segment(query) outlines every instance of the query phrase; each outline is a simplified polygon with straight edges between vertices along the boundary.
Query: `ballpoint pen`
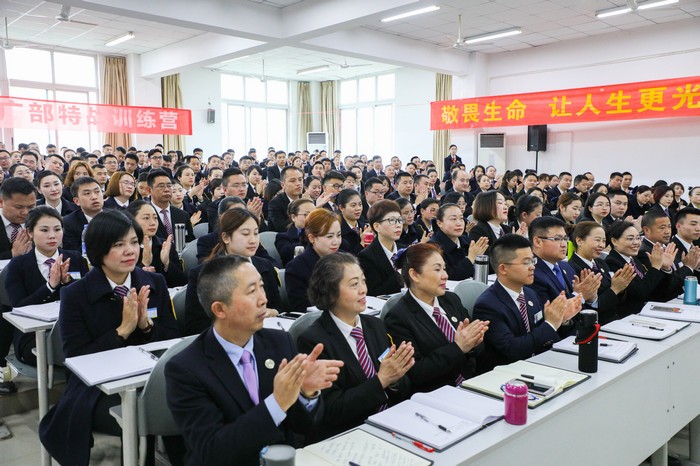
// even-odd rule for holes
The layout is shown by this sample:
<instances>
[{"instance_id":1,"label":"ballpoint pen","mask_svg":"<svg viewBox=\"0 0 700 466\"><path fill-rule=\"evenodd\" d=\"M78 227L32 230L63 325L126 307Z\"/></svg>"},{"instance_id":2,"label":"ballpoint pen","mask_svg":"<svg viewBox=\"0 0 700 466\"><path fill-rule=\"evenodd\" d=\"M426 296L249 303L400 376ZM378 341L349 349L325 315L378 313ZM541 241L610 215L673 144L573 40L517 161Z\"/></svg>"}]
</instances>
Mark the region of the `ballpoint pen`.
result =
<instances>
[{"instance_id":1,"label":"ballpoint pen","mask_svg":"<svg viewBox=\"0 0 700 466\"><path fill-rule=\"evenodd\" d=\"M642 323L636 323L634 322L630 324L633 326L638 326L647 328L652 330L663 331L665 329Z\"/></svg>"},{"instance_id":2,"label":"ballpoint pen","mask_svg":"<svg viewBox=\"0 0 700 466\"><path fill-rule=\"evenodd\" d=\"M426 422L435 426L441 430L447 433L451 433L451 431L446 427L442 425L432 422L428 417L423 414L416 412L415 411L415 415L425 422Z\"/></svg>"},{"instance_id":3,"label":"ballpoint pen","mask_svg":"<svg viewBox=\"0 0 700 466\"><path fill-rule=\"evenodd\" d=\"M418 448L427 452L431 453L435 451L432 447L426 445L416 440L411 439L400 435L394 432L391 432L391 435L395 438L412 444Z\"/></svg>"}]
</instances>

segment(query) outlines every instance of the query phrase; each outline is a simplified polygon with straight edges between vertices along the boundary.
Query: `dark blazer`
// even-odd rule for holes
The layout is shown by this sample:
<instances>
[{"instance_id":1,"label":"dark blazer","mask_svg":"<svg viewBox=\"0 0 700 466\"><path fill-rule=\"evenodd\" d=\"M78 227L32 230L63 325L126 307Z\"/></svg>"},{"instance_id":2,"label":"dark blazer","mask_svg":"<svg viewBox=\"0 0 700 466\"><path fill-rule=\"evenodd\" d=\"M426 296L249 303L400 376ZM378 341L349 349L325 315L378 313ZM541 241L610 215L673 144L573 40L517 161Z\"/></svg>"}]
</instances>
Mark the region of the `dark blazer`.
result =
<instances>
[{"instance_id":1,"label":"dark blazer","mask_svg":"<svg viewBox=\"0 0 700 466\"><path fill-rule=\"evenodd\" d=\"M396 200L400 198L401 197L398 191L393 191L392 193L388 194L385 198L385 199L392 200ZM415 204L416 195L412 192L409 196L409 201L413 204Z\"/></svg>"},{"instance_id":2,"label":"dark blazer","mask_svg":"<svg viewBox=\"0 0 700 466\"><path fill-rule=\"evenodd\" d=\"M79 207L73 203L72 198L68 198L62 197L61 200L61 211L60 213L62 217L64 217L73 212L79 209ZM39 199L36 204L37 206L42 205L47 205L45 199Z\"/></svg>"},{"instance_id":3,"label":"dark blazer","mask_svg":"<svg viewBox=\"0 0 700 466\"><path fill-rule=\"evenodd\" d=\"M266 177L268 181L275 179L281 179L281 170L276 164L266 168Z\"/></svg>"},{"instance_id":4,"label":"dark blazer","mask_svg":"<svg viewBox=\"0 0 700 466\"><path fill-rule=\"evenodd\" d=\"M347 222L341 215L341 230L342 242L340 248L343 251L356 255L363 249L360 236ZM365 223L358 219L358 226L361 232L363 230Z\"/></svg>"},{"instance_id":5,"label":"dark blazer","mask_svg":"<svg viewBox=\"0 0 700 466\"><path fill-rule=\"evenodd\" d=\"M459 241L460 245L458 248L456 243L449 238L441 229L437 228L433 236L429 241L438 245L442 249L449 280L462 280L474 277L474 267L471 261L467 257L469 247L469 243L464 236L460 236Z\"/></svg>"},{"instance_id":6,"label":"dark blazer","mask_svg":"<svg viewBox=\"0 0 700 466\"><path fill-rule=\"evenodd\" d=\"M303 229L301 233L294 225L291 225L286 232L277 233L275 240L275 246L281 258L283 268L294 258L295 247L301 245L301 240Z\"/></svg>"},{"instance_id":7,"label":"dark blazer","mask_svg":"<svg viewBox=\"0 0 700 466\"><path fill-rule=\"evenodd\" d=\"M268 212L267 217L272 230L278 232L284 232L289 226L290 222L290 218L287 211L290 201L289 197L282 190L281 192L268 202Z\"/></svg>"},{"instance_id":8,"label":"dark blazer","mask_svg":"<svg viewBox=\"0 0 700 466\"><path fill-rule=\"evenodd\" d=\"M407 247L421 239L423 234L423 230L418 227L417 222L413 222L415 223L403 230L400 238L396 242L398 248L403 248Z\"/></svg>"},{"instance_id":9,"label":"dark blazer","mask_svg":"<svg viewBox=\"0 0 700 466\"><path fill-rule=\"evenodd\" d=\"M211 319L200 303L197 293L199 273L205 264L200 264L189 271L188 278L185 301L186 308L185 321L185 335L191 335L198 334L211 326ZM273 264L269 261L254 256L250 260L261 276L263 281L263 285L268 302L266 307L282 311L279 291L279 278Z\"/></svg>"},{"instance_id":10,"label":"dark blazer","mask_svg":"<svg viewBox=\"0 0 700 466\"><path fill-rule=\"evenodd\" d=\"M627 288L624 301L620 303L617 313L621 317L640 312L646 302L653 299L655 292L658 296L658 288L662 285L667 278L663 272L654 268L648 267L637 257L633 258L637 268L645 273L644 278L635 276ZM615 272L621 268L627 263L624 259L614 248L608 255L605 260L612 272Z\"/></svg>"},{"instance_id":11,"label":"dark blazer","mask_svg":"<svg viewBox=\"0 0 700 466\"><path fill-rule=\"evenodd\" d=\"M598 319L600 324L603 325L618 319L617 310L619 305L625 298L625 292L623 291L618 295L610 288L612 283L610 269L606 262L601 259L594 259L595 263L599 269L602 277L601 284L598 290L598 305L597 310L599 315ZM591 268L574 252L568 263L578 277L583 270Z\"/></svg>"},{"instance_id":12,"label":"dark blazer","mask_svg":"<svg viewBox=\"0 0 700 466\"><path fill-rule=\"evenodd\" d=\"M674 235L671 240L675 243L678 249L674 261L674 268L670 274L666 273L663 285L656 290L654 294L654 300L661 301L667 301L675 298L680 294L684 292L684 282L686 277L695 275L696 277L700 276L700 273L692 270L686 266L682 266L681 258L683 253L688 252L679 240ZM637 257L647 268L651 268L651 263L646 253L651 253L654 244L645 237L642 237L642 241L639 252Z\"/></svg>"},{"instance_id":13,"label":"dark blazer","mask_svg":"<svg viewBox=\"0 0 700 466\"><path fill-rule=\"evenodd\" d=\"M368 290L367 294L371 296L377 296L387 294L391 294L400 292L402 286L400 276L398 272L394 270L393 265L385 254L377 235L376 238L357 255L359 261L365 275Z\"/></svg>"},{"instance_id":14,"label":"dark blazer","mask_svg":"<svg viewBox=\"0 0 700 466\"><path fill-rule=\"evenodd\" d=\"M490 253L492 246L498 238L494 233L492 228L487 222L477 221L473 228L469 231L469 242L473 241L477 241L484 236L488 238L488 247L485 253L490 256ZM496 273L492 265L492 261L489 261L489 274ZM505 225L500 225L506 235L508 232L508 227Z\"/></svg>"},{"instance_id":15,"label":"dark blazer","mask_svg":"<svg viewBox=\"0 0 700 466\"><path fill-rule=\"evenodd\" d=\"M298 400L287 412L287 416L280 426L276 426L263 400L272 394L274 377L283 358L290 360L297 354L289 334L276 330L262 329L254 334L254 354L257 367L260 404L254 405L240 376L214 334L211 328L200 335L189 345L167 363L165 369L167 403L183 436L187 452L185 459L186 465L257 465L259 461L259 452L265 445L284 443L300 447L292 433L306 433L313 426L314 416L322 415L321 401L310 414ZM274 362L273 368L268 368L268 361Z\"/></svg>"},{"instance_id":16,"label":"dark blazer","mask_svg":"<svg viewBox=\"0 0 700 466\"><path fill-rule=\"evenodd\" d=\"M573 280L576 275L575 271L567 262L562 260L557 263L561 269L565 284L564 289L553 272L545 262L545 261L539 258L534 271L534 284L527 286L537 294L539 302L544 304L548 301L552 301L558 297L561 291L565 291L567 299L573 297Z\"/></svg>"},{"instance_id":17,"label":"dark blazer","mask_svg":"<svg viewBox=\"0 0 700 466\"><path fill-rule=\"evenodd\" d=\"M361 425L368 416L376 413L383 404L393 405L410 397L410 383L407 377L402 378L395 387L384 389L377 375L368 380L357 358L328 311L324 311L320 318L300 335L297 344L299 351L308 354L319 343L323 343L324 347L319 359L328 359L343 360L345 364L338 374L338 378L331 388L323 391L324 409L323 421L306 440L307 444L316 442ZM371 316L359 315L368 353L377 373L380 365L378 358L392 344L381 320Z\"/></svg>"},{"instance_id":18,"label":"dark blazer","mask_svg":"<svg viewBox=\"0 0 700 466\"><path fill-rule=\"evenodd\" d=\"M649 210L651 206L647 204L640 206L636 199L636 195L629 195L628 206L627 211L625 215L632 215L633 218L637 218L642 215L643 215Z\"/></svg>"},{"instance_id":19,"label":"dark blazer","mask_svg":"<svg viewBox=\"0 0 700 466\"><path fill-rule=\"evenodd\" d=\"M459 164L463 162L460 156L456 155L455 157L455 161L453 161L451 155L447 155L444 159L444 171L445 175L450 173L451 166L455 163Z\"/></svg>"},{"instance_id":20,"label":"dark blazer","mask_svg":"<svg viewBox=\"0 0 700 466\"><path fill-rule=\"evenodd\" d=\"M525 359L549 349L553 343L560 340L560 334L544 320L543 308L535 292L525 287L523 288L528 312L528 319L531 331L527 333L526 328L519 310L515 303L500 282L496 282L480 295L475 304L473 314L475 319L486 320L490 321L489 328L484 337L485 347L484 353L477 361L480 372L487 372L497 365L502 365ZM539 320L535 321L536 314ZM542 312L541 317L537 314Z\"/></svg>"},{"instance_id":21,"label":"dark blazer","mask_svg":"<svg viewBox=\"0 0 700 466\"><path fill-rule=\"evenodd\" d=\"M63 228L64 232L63 241L63 249L75 251L82 253L82 235L84 226L88 224L87 218L81 209L79 209L63 218Z\"/></svg>"},{"instance_id":22,"label":"dark blazer","mask_svg":"<svg viewBox=\"0 0 700 466\"><path fill-rule=\"evenodd\" d=\"M164 270L164 266L160 257L163 245L163 240L157 237L152 237L152 261L151 266L154 266L156 272L164 276L168 287L177 287L187 285L187 276L184 272L182 262L178 255L173 241L169 254L169 266L167 271ZM141 249L138 262L139 267L143 267L142 261L143 251Z\"/></svg>"},{"instance_id":23,"label":"dark blazer","mask_svg":"<svg viewBox=\"0 0 700 466\"><path fill-rule=\"evenodd\" d=\"M104 202L103 208L106 209L113 209L126 210L126 207L123 207L118 204L114 198L115 197L107 197Z\"/></svg>"},{"instance_id":24,"label":"dark blazer","mask_svg":"<svg viewBox=\"0 0 700 466\"><path fill-rule=\"evenodd\" d=\"M208 203L205 210L207 219L209 224L209 231L212 232L216 230L218 226L219 218L218 209L221 199Z\"/></svg>"},{"instance_id":25,"label":"dark blazer","mask_svg":"<svg viewBox=\"0 0 700 466\"><path fill-rule=\"evenodd\" d=\"M307 246L302 254L292 259L287 265L285 269L285 284L289 301L290 311L304 313L312 305L309 300L307 295L307 291L309 280L316 264L320 258L311 246Z\"/></svg>"},{"instance_id":26,"label":"dark blazer","mask_svg":"<svg viewBox=\"0 0 700 466\"><path fill-rule=\"evenodd\" d=\"M4 223L0 222L3 225L0 225L0 259L4 260L7 259L12 259L12 245L10 241L10 237L8 237L6 229L4 227Z\"/></svg>"},{"instance_id":27,"label":"dark blazer","mask_svg":"<svg viewBox=\"0 0 700 466\"><path fill-rule=\"evenodd\" d=\"M450 343L435 322L415 300L408 291L388 313L385 318L384 323L395 344L399 345L402 341L411 342L414 348L415 365L407 374L414 392L424 392L433 390L445 385L454 386L459 375L465 378L473 377L475 368L474 357L475 351L465 354L454 341ZM447 291L443 296L438 298L439 304L445 312L450 323L456 329L459 322L469 318L468 312L462 305L457 295Z\"/></svg>"},{"instance_id":28,"label":"dark blazer","mask_svg":"<svg viewBox=\"0 0 700 466\"><path fill-rule=\"evenodd\" d=\"M185 211L170 205L170 219L173 230L175 225L179 223L185 224L186 230L186 236L185 241L188 243L196 239L195 238L192 225L190 221L190 215ZM164 225L161 220L159 214L158 218L159 226L155 235L163 240L167 239L168 235ZM158 207L154 205L157 211L161 211Z\"/></svg>"},{"instance_id":29,"label":"dark blazer","mask_svg":"<svg viewBox=\"0 0 700 466\"><path fill-rule=\"evenodd\" d=\"M131 274L132 286L138 290L145 285L150 285L148 308L157 308L157 318L153 319L153 329L148 333L143 333L137 328L125 341L117 335L116 330L122 319L122 302L116 298L101 267L95 267L82 279L71 285L61 289L61 307L59 319L64 352L67 358L118 348L178 337L172 306L164 278L157 274L145 272L137 267ZM96 387L89 387L82 383L78 377L70 377L65 390L57 405L52 408L42 420L40 426L40 439L52 457L62 464L88 465L92 439L91 435L93 410L99 399L105 395Z\"/></svg>"}]
</instances>

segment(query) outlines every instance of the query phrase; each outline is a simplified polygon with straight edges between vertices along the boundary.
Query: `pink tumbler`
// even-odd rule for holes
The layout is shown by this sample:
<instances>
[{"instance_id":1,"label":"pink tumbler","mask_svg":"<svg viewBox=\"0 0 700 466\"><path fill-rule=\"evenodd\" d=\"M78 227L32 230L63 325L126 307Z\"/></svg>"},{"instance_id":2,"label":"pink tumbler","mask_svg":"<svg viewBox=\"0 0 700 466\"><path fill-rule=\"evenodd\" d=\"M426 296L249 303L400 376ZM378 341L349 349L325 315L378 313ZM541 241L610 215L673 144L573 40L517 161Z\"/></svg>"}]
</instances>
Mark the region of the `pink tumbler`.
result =
<instances>
[{"instance_id":1,"label":"pink tumbler","mask_svg":"<svg viewBox=\"0 0 700 466\"><path fill-rule=\"evenodd\" d=\"M517 425L524 425L527 421L528 397L528 386L522 381L514 379L506 382L504 389L505 413L505 421L510 424Z\"/></svg>"}]
</instances>

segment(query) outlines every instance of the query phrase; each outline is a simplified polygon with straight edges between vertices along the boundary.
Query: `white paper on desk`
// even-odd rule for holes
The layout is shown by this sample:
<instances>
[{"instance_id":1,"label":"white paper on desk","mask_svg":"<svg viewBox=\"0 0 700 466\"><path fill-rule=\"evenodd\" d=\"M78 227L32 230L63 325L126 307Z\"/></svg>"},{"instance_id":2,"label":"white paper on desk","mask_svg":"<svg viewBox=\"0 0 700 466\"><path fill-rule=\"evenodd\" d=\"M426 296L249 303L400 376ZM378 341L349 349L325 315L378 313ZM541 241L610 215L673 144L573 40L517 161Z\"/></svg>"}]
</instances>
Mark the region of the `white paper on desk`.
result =
<instances>
[{"instance_id":1,"label":"white paper on desk","mask_svg":"<svg viewBox=\"0 0 700 466\"><path fill-rule=\"evenodd\" d=\"M392 407L371 416L367 419L368 423L388 431L398 433L433 447L437 450L442 450L459 441L482 428L481 424L467 420L446 412L425 405L410 399L402 402ZM415 413L419 413L425 416L430 422L420 419ZM450 432L441 430L438 425L446 427Z\"/></svg>"},{"instance_id":2,"label":"white paper on desk","mask_svg":"<svg viewBox=\"0 0 700 466\"><path fill-rule=\"evenodd\" d=\"M66 359L64 364L87 385L92 386L109 381L121 379L150 372L156 365L158 358L147 351L137 346L129 346L125 347Z\"/></svg>"},{"instance_id":3,"label":"white paper on desk","mask_svg":"<svg viewBox=\"0 0 700 466\"><path fill-rule=\"evenodd\" d=\"M679 321L700 323L700 306L694 305L689 305L673 303L655 302L647 302L643 309L641 310L640 315L662 319Z\"/></svg>"},{"instance_id":4,"label":"white paper on desk","mask_svg":"<svg viewBox=\"0 0 700 466\"><path fill-rule=\"evenodd\" d=\"M168 287L168 292L171 299L173 299L176 294L180 291L184 289L186 289L186 285L184 286L169 288Z\"/></svg>"},{"instance_id":5,"label":"white paper on desk","mask_svg":"<svg viewBox=\"0 0 700 466\"><path fill-rule=\"evenodd\" d=\"M450 413L480 425L486 425L503 417L504 411L503 401L498 400L469 391L455 387L449 386L444 386L431 392L414 394L411 399L421 404Z\"/></svg>"},{"instance_id":6,"label":"white paper on desk","mask_svg":"<svg viewBox=\"0 0 700 466\"><path fill-rule=\"evenodd\" d=\"M14 308L12 309L11 313L17 315L48 322L52 322L58 320L60 308L60 302L58 301L36 305L32 305Z\"/></svg>"},{"instance_id":7,"label":"white paper on desk","mask_svg":"<svg viewBox=\"0 0 700 466\"><path fill-rule=\"evenodd\" d=\"M689 325L689 323L664 320L633 314L622 319L611 322L601 327L602 331L640 338L654 340L662 340L671 336ZM652 330L649 326L662 329L663 330Z\"/></svg>"},{"instance_id":8,"label":"white paper on desk","mask_svg":"<svg viewBox=\"0 0 700 466\"><path fill-rule=\"evenodd\" d=\"M346 466L351 462L363 466L390 466L394 465L407 466L429 466L431 462L406 450L359 429L356 429L332 438L306 447L298 451L295 460L297 464L305 466L314 466L341 465Z\"/></svg>"},{"instance_id":9,"label":"white paper on desk","mask_svg":"<svg viewBox=\"0 0 700 466\"><path fill-rule=\"evenodd\" d=\"M0 260L0 271L6 267L9 263L11 260L12 259L7 259L5 260Z\"/></svg>"},{"instance_id":10,"label":"white paper on desk","mask_svg":"<svg viewBox=\"0 0 700 466\"><path fill-rule=\"evenodd\" d=\"M605 339L599 342L598 355L598 359L618 363L624 360L637 349L637 344L633 342L618 340L611 340ZM571 336L553 344L553 350L577 355L581 346L575 343L575 336ZM606 346L601 346L603 344Z\"/></svg>"},{"instance_id":11,"label":"white paper on desk","mask_svg":"<svg viewBox=\"0 0 700 466\"><path fill-rule=\"evenodd\" d=\"M295 320L293 319L277 317L269 317L264 319L264 328L288 331L291 326Z\"/></svg>"}]
</instances>

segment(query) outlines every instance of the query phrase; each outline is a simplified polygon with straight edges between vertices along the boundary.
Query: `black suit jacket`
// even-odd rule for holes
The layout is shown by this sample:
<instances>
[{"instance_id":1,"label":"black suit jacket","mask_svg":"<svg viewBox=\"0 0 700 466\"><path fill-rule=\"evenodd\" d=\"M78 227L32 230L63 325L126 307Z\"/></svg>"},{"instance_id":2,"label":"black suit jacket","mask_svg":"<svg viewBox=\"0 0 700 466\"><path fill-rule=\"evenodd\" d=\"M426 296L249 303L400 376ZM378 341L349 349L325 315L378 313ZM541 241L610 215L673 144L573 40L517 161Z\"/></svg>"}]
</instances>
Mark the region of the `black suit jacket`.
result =
<instances>
[{"instance_id":1,"label":"black suit jacket","mask_svg":"<svg viewBox=\"0 0 700 466\"><path fill-rule=\"evenodd\" d=\"M449 342L436 323L415 300L408 291L386 315L384 322L395 344L399 345L402 341L411 342L414 348L415 365L407 373L414 391L419 392L431 391L445 385L455 385L458 375L468 378L474 375L475 371L474 357L475 351L465 354L455 342ZM450 323L456 329L459 322L469 318L468 312L462 305L457 295L448 291L438 299L439 304L445 312Z\"/></svg>"},{"instance_id":2,"label":"black suit jacket","mask_svg":"<svg viewBox=\"0 0 700 466\"><path fill-rule=\"evenodd\" d=\"M164 270L164 265L160 257L164 241L157 237L152 237L152 261L150 265L155 268L155 272L164 276L167 284L170 288L187 285L187 276L184 272L182 262L177 253L174 242L172 243L169 254L169 266L167 271ZM139 267L143 267L142 259L143 255L143 249L141 249L138 262Z\"/></svg>"},{"instance_id":3,"label":"black suit jacket","mask_svg":"<svg viewBox=\"0 0 700 466\"><path fill-rule=\"evenodd\" d=\"M401 197L398 191L393 191L393 192L386 196L385 199L392 200L396 201L397 200ZM412 191L409 196L409 200L411 204L415 204L415 200L416 196Z\"/></svg>"},{"instance_id":4,"label":"black suit jacket","mask_svg":"<svg viewBox=\"0 0 700 466\"><path fill-rule=\"evenodd\" d=\"M126 207L123 207L118 204L114 198L115 197L107 197L104 202L103 208L106 209L111 209L126 210Z\"/></svg>"},{"instance_id":5,"label":"black suit jacket","mask_svg":"<svg viewBox=\"0 0 700 466\"><path fill-rule=\"evenodd\" d=\"M61 199L61 211L60 213L62 217L64 217L80 208L71 201L73 200L63 197ZM41 199L37 201L37 206L42 205L46 205L45 199Z\"/></svg>"},{"instance_id":6,"label":"black suit jacket","mask_svg":"<svg viewBox=\"0 0 700 466\"><path fill-rule=\"evenodd\" d=\"M595 263L600 271L602 279L601 284L598 290L598 305L599 323L603 325L619 318L617 311L619 305L625 298L625 292L623 291L618 295L610 288L612 283L610 269L605 261L601 259L594 259ZM583 270L591 268L574 252L568 263L575 272L578 277Z\"/></svg>"},{"instance_id":7,"label":"black suit jacket","mask_svg":"<svg viewBox=\"0 0 700 466\"><path fill-rule=\"evenodd\" d=\"M268 167L266 169L266 176L268 181L270 181L274 179L281 179L281 169L276 165L272 165L274 166Z\"/></svg>"},{"instance_id":8,"label":"black suit jacket","mask_svg":"<svg viewBox=\"0 0 700 466\"><path fill-rule=\"evenodd\" d=\"M79 209L63 218L63 228L64 232L63 241L63 249L75 251L82 253L82 235L84 226L88 224L87 219L81 209Z\"/></svg>"},{"instance_id":9,"label":"black suit jacket","mask_svg":"<svg viewBox=\"0 0 700 466\"><path fill-rule=\"evenodd\" d=\"M341 230L342 242L340 248L343 251L356 255L363 249L361 242L360 234L349 225L345 219L341 217ZM364 227L364 223L360 220L358 220L358 226L361 232Z\"/></svg>"},{"instance_id":10,"label":"black suit jacket","mask_svg":"<svg viewBox=\"0 0 700 466\"><path fill-rule=\"evenodd\" d=\"M272 230L278 232L284 232L289 226L290 222L290 218L287 212L288 207L290 203L289 197L282 190L281 192L273 198L268 204L268 213L267 217L269 221Z\"/></svg>"},{"instance_id":11,"label":"black suit jacket","mask_svg":"<svg viewBox=\"0 0 700 466\"><path fill-rule=\"evenodd\" d=\"M444 171L445 175L450 173L451 166L455 163L459 164L463 162L462 161L461 157L457 155L456 154L455 159L453 162L451 155L449 155L444 158Z\"/></svg>"},{"instance_id":12,"label":"black suit jacket","mask_svg":"<svg viewBox=\"0 0 700 466\"><path fill-rule=\"evenodd\" d=\"M659 287L668 279L663 272L657 269L646 266L638 257L634 257L633 259L637 268L645 273L644 279L637 276L636 275L628 286L625 295L625 300L621 302L618 308L618 315L621 317L640 312L646 302L655 298L653 296L659 296L660 291ZM612 272L616 271L623 267L627 262L616 250L612 250L608 255L605 260Z\"/></svg>"},{"instance_id":13,"label":"black suit jacket","mask_svg":"<svg viewBox=\"0 0 700 466\"><path fill-rule=\"evenodd\" d=\"M401 281L399 273L393 269L393 265L388 258L387 258L377 236L374 241L364 248L357 256L365 276L368 289L367 295L376 296L397 293L401 290Z\"/></svg>"},{"instance_id":14,"label":"black suit jacket","mask_svg":"<svg viewBox=\"0 0 700 466\"><path fill-rule=\"evenodd\" d=\"M260 404L254 405L242 380L227 354L210 329L200 335L186 348L167 363L165 369L167 401L176 423L183 435L187 452L185 460L186 465L257 465L259 461L259 452L265 445L285 443L300 447L295 443L293 433L305 433L312 427L315 415L322 415L321 403L311 414L298 400L287 412L287 416L280 426L276 426L263 400L272 394L274 377L283 358L290 360L297 354L289 334L277 330L261 329L253 335L255 360L257 368Z\"/></svg>"},{"instance_id":15,"label":"black suit jacket","mask_svg":"<svg viewBox=\"0 0 700 466\"><path fill-rule=\"evenodd\" d=\"M518 360L526 359L535 354L543 352L550 348L553 343L560 340L560 334L544 320L543 308L535 292L524 286L523 291L527 307L530 332L526 332L525 324L518 308L512 298L500 283L496 282L480 295L474 306L474 319L490 320L489 329L484 336L485 348L484 354L477 361L480 372L487 372L497 365L509 364Z\"/></svg>"},{"instance_id":16,"label":"black suit jacket","mask_svg":"<svg viewBox=\"0 0 700 466\"><path fill-rule=\"evenodd\" d=\"M460 247L438 228L437 228L433 236L429 241L438 245L442 249L448 275L450 280L462 280L474 277L474 267L471 261L467 257L469 247L469 243L463 236L459 237Z\"/></svg>"},{"instance_id":17,"label":"black suit jacket","mask_svg":"<svg viewBox=\"0 0 700 466\"><path fill-rule=\"evenodd\" d=\"M285 267L294 257L295 248L301 244L301 240L302 234L297 230L296 226L292 225L284 232L277 233L275 240L275 246L279 254L282 261L282 266Z\"/></svg>"},{"instance_id":18,"label":"black suit jacket","mask_svg":"<svg viewBox=\"0 0 700 466\"><path fill-rule=\"evenodd\" d=\"M316 264L321 259L311 246L307 246L302 254L292 259L287 265L285 269L285 284L289 301L290 311L303 313L313 304L308 300L307 292L309 280Z\"/></svg>"},{"instance_id":19,"label":"black suit jacket","mask_svg":"<svg viewBox=\"0 0 700 466\"><path fill-rule=\"evenodd\" d=\"M573 297L573 280L576 275L575 271L567 262L562 260L557 263L561 269L565 284L565 287L563 287L545 261L540 258L535 267L533 284L527 287L531 289L536 293L540 302L544 304L548 301L552 301L558 297L561 291L565 291L567 298Z\"/></svg>"},{"instance_id":20,"label":"black suit jacket","mask_svg":"<svg viewBox=\"0 0 700 466\"><path fill-rule=\"evenodd\" d=\"M345 364L340 370L338 378L331 388L323 391L324 407L323 421L307 439L307 443L316 442L361 425L367 417L377 412L379 407L385 404L392 405L410 397L410 383L407 377L402 378L395 387L384 389L377 375L368 379L347 341L328 312L324 311L320 318L300 335L297 344L300 352L309 354L318 343L323 343L324 347L319 359L343 360ZM378 358L392 344L381 320L371 316L359 315L368 353L377 373L380 365Z\"/></svg>"},{"instance_id":21,"label":"black suit jacket","mask_svg":"<svg viewBox=\"0 0 700 466\"><path fill-rule=\"evenodd\" d=\"M492 246L498 238L494 233L492 228L487 222L477 221L473 228L469 231L469 242L473 241L477 241L484 236L488 238L488 247L485 254L490 255L491 248ZM489 261L489 274L495 273L492 265L492 261ZM508 232L507 226L501 224L501 227L506 235Z\"/></svg>"},{"instance_id":22,"label":"black suit jacket","mask_svg":"<svg viewBox=\"0 0 700 466\"><path fill-rule=\"evenodd\" d=\"M176 224L180 223L185 224L186 230L186 236L185 241L188 243L194 240L195 238L192 225L190 221L190 215L185 211L170 205L170 219L173 230ZM156 234L157 237L163 240L167 239L168 234L162 221L159 214L158 218L159 225ZM154 205L157 211L161 209Z\"/></svg>"}]
</instances>

